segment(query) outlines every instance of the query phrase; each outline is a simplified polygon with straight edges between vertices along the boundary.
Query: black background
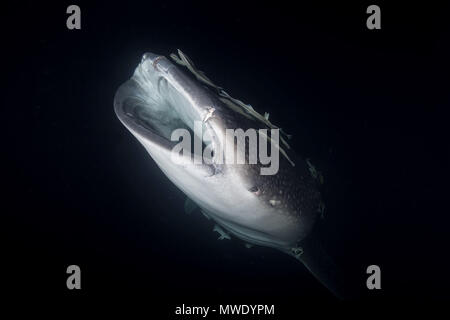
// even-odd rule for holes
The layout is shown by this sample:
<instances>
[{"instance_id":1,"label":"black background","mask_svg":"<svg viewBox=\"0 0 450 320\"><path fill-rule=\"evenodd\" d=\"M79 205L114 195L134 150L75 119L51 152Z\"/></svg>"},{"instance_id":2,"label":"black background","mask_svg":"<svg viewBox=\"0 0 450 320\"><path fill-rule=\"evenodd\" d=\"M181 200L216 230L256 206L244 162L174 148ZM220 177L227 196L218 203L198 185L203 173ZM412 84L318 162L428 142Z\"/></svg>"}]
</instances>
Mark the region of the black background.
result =
<instances>
[{"instance_id":1,"label":"black background","mask_svg":"<svg viewBox=\"0 0 450 320\"><path fill-rule=\"evenodd\" d=\"M448 183L449 145L447 136L448 118L448 29L444 7L423 2L392 5L381 1L382 30L367 30L365 9L371 2L355 4L252 4L219 2L206 5L156 1L112 3L76 1L81 8L81 30L66 29L66 7L72 3L47 4L24 1L17 5L4 4L2 11L4 78L7 83L2 105L4 137L2 233L4 237L2 267L7 267L1 288L11 297L21 296L62 298L141 297L153 310L168 316L177 304L273 303L282 316L305 305L333 303L335 299L296 260L267 248L247 249L237 240L218 242L210 224L198 211L190 216L183 213L184 194L169 182L140 145L120 123L113 112L113 97L118 86L129 78L146 50L167 56L179 47L217 84L261 112L269 111L273 122L293 135L292 146L325 173L324 195L328 217L316 227L331 255L354 275L351 280L363 288L358 298L364 303L448 298L448 224ZM377 263L382 269L382 291L364 291L366 266ZM82 291L66 290L66 267L72 263L82 267Z\"/></svg>"}]
</instances>

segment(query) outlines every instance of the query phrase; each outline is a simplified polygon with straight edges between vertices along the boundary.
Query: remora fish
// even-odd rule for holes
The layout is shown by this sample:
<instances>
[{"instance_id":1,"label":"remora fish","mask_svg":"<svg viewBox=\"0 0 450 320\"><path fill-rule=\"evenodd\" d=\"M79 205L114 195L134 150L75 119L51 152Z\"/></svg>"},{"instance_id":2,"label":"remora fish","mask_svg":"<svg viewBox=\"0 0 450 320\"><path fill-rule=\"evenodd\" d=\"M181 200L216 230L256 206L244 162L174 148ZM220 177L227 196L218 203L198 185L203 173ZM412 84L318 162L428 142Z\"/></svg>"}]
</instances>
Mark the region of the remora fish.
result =
<instances>
[{"instance_id":1,"label":"remora fish","mask_svg":"<svg viewBox=\"0 0 450 320\"><path fill-rule=\"evenodd\" d=\"M177 128L185 128L193 132L194 121L202 121L213 148L222 147L225 129L276 128L268 119L268 115L261 116L251 106L231 97L221 88L213 84L202 72L198 70L187 56L178 50L179 56L171 55L176 64L163 56L146 53L131 78L118 89L114 101L115 112L120 120L145 148L167 177L201 208L202 212L231 234L249 244L275 248L300 260L326 286L338 296L341 290L332 262L321 250L314 238L309 235L315 220L322 207L318 184L317 173L310 163L295 155L290 149L282 133L280 146L279 172L274 175L260 175L261 164L228 165L215 163L206 164L176 164L171 159L171 153L175 143L171 138L171 133ZM187 73L176 65L185 66L192 74Z\"/></svg>"}]
</instances>

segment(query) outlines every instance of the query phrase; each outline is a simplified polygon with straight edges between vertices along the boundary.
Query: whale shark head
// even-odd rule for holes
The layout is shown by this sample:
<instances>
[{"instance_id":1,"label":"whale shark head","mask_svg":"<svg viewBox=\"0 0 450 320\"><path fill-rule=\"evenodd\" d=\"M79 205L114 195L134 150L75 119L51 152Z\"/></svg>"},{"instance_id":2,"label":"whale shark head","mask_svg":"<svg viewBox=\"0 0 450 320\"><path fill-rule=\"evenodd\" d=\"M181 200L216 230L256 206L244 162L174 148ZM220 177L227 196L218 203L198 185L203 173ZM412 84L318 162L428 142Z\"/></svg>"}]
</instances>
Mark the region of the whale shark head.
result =
<instances>
[{"instance_id":1,"label":"whale shark head","mask_svg":"<svg viewBox=\"0 0 450 320\"><path fill-rule=\"evenodd\" d=\"M163 56L146 52L131 78L118 89L114 101L115 112L122 123L144 147L165 175L181 190L200 207L203 212L233 235L249 243L271 247L290 253L311 230L320 205L320 196L317 186L317 180L304 160L292 152L281 133L281 142L275 140L278 128L269 122L268 116L262 116L251 107L230 96L221 88L213 84L202 72L198 70L186 55L179 51L179 56L172 55L174 62ZM258 140L261 147L261 141L268 141L270 146L275 146L270 153L280 153L275 174L262 174L262 170L267 169L267 163L234 163L229 157L247 159L251 156L251 147L228 149L226 143L235 143L234 137L229 138L226 133L228 129L247 131L254 128L258 139L264 134L266 140ZM178 142L173 140L173 132L181 129L193 136L202 139L200 150L204 152L206 144L210 150L210 161L189 161L179 162L173 161L173 151ZM191 159L196 157L194 150L191 154L183 152L182 158Z\"/></svg>"}]
</instances>

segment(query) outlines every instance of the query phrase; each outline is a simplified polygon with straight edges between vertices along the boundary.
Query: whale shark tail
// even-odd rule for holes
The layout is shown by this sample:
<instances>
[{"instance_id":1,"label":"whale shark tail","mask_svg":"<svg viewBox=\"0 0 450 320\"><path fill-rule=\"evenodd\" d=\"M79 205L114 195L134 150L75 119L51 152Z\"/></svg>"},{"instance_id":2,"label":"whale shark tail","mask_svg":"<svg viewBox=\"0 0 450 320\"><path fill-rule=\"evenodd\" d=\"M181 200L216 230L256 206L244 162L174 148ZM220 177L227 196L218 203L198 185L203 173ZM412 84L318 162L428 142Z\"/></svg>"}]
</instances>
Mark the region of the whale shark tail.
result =
<instances>
[{"instance_id":1,"label":"whale shark tail","mask_svg":"<svg viewBox=\"0 0 450 320\"><path fill-rule=\"evenodd\" d=\"M344 272L327 253L318 239L312 234L311 234L301 241L301 245L302 253L296 256L295 257L304 264L307 269L330 291L338 298L341 300L352 300L358 297L358 289L355 285L355 276L350 276Z\"/></svg>"}]
</instances>

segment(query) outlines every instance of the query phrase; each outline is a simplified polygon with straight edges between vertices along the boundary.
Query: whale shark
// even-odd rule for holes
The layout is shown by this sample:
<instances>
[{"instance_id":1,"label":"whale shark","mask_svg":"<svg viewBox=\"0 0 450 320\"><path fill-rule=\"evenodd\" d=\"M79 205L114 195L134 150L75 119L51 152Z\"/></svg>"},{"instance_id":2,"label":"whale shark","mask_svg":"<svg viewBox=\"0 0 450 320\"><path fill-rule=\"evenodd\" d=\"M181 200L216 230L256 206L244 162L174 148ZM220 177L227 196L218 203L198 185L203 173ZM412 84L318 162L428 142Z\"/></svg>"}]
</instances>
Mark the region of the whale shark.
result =
<instances>
[{"instance_id":1,"label":"whale shark","mask_svg":"<svg viewBox=\"0 0 450 320\"><path fill-rule=\"evenodd\" d=\"M336 275L334 263L324 251L311 232L324 207L319 189L323 178L308 160L295 153L287 142L291 137L269 120L269 114L260 114L252 106L232 97L222 88L214 84L203 72L199 70L187 55L178 49L178 54L171 54L170 59L162 55L151 53L144 54L132 77L118 88L114 100L114 109L119 120L143 146L164 174L196 205L207 218L212 219L217 226L213 229L220 234L220 239L227 239L231 236L243 241L247 248L258 246L274 248L291 256L300 261L329 289L340 297L343 285ZM261 175L260 170L265 164L232 164L212 161L201 163L185 162L181 164L172 162L172 151L177 142L171 139L173 131L182 128L195 135L194 122L200 122L213 152L223 147L226 129L280 129L280 141L276 149L280 154L278 173L271 175ZM240 156L249 157L247 147ZM183 157L191 158L195 155L183 152Z\"/></svg>"}]
</instances>

